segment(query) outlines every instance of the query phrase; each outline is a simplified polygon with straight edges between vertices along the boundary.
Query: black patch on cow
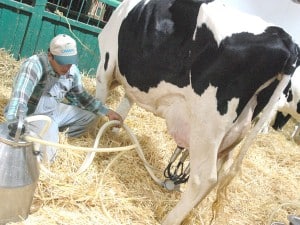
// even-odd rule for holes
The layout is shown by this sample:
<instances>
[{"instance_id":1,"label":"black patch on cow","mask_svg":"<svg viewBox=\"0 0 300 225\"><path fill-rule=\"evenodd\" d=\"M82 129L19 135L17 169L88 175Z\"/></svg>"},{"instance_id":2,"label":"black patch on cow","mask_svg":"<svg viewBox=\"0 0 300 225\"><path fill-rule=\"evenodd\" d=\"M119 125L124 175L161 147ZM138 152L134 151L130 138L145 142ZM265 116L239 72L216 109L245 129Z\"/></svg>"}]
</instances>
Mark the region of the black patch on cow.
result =
<instances>
[{"instance_id":1,"label":"black patch on cow","mask_svg":"<svg viewBox=\"0 0 300 225\"><path fill-rule=\"evenodd\" d=\"M276 30L275 28L259 35L244 32L233 35L224 39L218 47L213 37L212 31L204 25L197 29L196 40L197 49L194 54L196 55L192 68L192 86L200 96L210 84L218 88L217 92L218 110L222 115L227 113L228 101L234 98L240 99L237 111L238 116L246 104L261 85L279 73L284 71L286 62L289 57L290 53L286 48L286 45L282 43L282 39L275 35ZM258 103L259 107L263 108L267 102ZM273 87L267 97L273 93Z\"/></svg>"},{"instance_id":2,"label":"black patch on cow","mask_svg":"<svg viewBox=\"0 0 300 225\"><path fill-rule=\"evenodd\" d=\"M171 0L150 0L146 5L144 0L136 5L122 22L119 33L119 49L118 56L120 72L126 77L128 83L142 91L148 92L150 88L156 87L162 81L168 82L181 88L191 84L196 93L200 95L211 85L217 87L218 110L222 116L227 113L229 101L233 98L239 98L237 112L238 116L249 100L261 85L279 73L289 74L295 69L292 65L297 59L297 51L290 37L279 27L269 27L264 33L257 35L244 32L235 34L224 39L219 47L214 39L213 32L204 24L200 27L196 28L196 22L200 4L207 1ZM267 101L258 104L260 108L264 107ZM196 29L196 40L192 39ZM270 97L275 87L269 92Z\"/></svg>"},{"instance_id":3,"label":"black patch on cow","mask_svg":"<svg viewBox=\"0 0 300 225\"><path fill-rule=\"evenodd\" d=\"M105 54L104 70L106 71L108 66L109 60L109 54L107 51Z\"/></svg>"},{"instance_id":4,"label":"black patch on cow","mask_svg":"<svg viewBox=\"0 0 300 225\"><path fill-rule=\"evenodd\" d=\"M287 97L287 102L292 102L293 98L293 94L291 89L290 91L289 89Z\"/></svg>"},{"instance_id":5,"label":"black patch on cow","mask_svg":"<svg viewBox=\"0 0 300 225\"><path fill-rule=\"evenodd\" d=\"M300 101L298 101L297 106L297 113L300 114Z\"/></svg>"},{"instance_id":6,"label":"black patch on cow","mask_svg":"<svg viewBox=\"0 0 300 225\"><path fill-rule=\"evenodd\" d=\"M253 118L254 118L261 112L264 107L268 102L270 98L273 93L279 82L276 78L268 87L267 87L262 90L257 96L257 105L255 109L253 114ZM287 100L292 98L291 83L291 81L290 81L287 86L284 90L283 93L285 97Z\"/></svg>"},{"instance_id":7,"label":"black patch on cow","mask_svg":"<svg viewBox=\"0 0 300 225\"><path fill-rule=\"evenodd\" d=\"M273 129L278 130L282 129L283 127L288 121L291 117L291 115L289 114L285 116L286 115L282 115L284 114L280 112L277 112L275 119L273 126L272 124Z\"/></svg>"},{"instance_id":8,"label":"black patch on cow","mask_svg":"<svg viewBox=\"0 0 300 225\"><path fill-rule=\"evenodd\" d=\"M193 45L192 38L196 25L196 20L199 8L202 2L208 2L205 1L171 0L165 1L157 0L153 0L144 5L146 1L142 1L135 7L134 7L122 24L119 33L119 50L118 54L119 60L119 67L122 74L126 76L127 82L131 85L139 88L141 91L148 92L149 88L157 86L162 80L183 87L189 84L189 73L191 65L190 52Z\"/></svg>"},{"instance_id":9,"label":"black patch on cow","mask_svg":"<svg viewBox=\"0 0 300 225\"><path fill-rule=\"evenodd\" d=\"M260 113L268 102L273 93L279 82L276 78L269 86L268 86L261 91L257 96L257 104L254 111L252 118L253 119Z\"/></svg>"}]
</instances>

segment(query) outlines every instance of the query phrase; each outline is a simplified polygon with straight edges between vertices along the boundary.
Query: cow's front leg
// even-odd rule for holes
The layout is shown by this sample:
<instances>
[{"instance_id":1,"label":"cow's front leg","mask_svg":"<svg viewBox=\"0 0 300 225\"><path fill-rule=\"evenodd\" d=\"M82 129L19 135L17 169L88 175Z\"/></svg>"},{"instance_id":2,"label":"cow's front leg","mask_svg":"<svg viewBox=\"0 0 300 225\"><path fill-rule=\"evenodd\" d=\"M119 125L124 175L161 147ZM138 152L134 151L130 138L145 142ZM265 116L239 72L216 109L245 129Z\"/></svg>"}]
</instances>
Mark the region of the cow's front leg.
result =
<instances>
[{"instance_id":1,"label":"cow's front leg","mask_svg":"<svg viewBox=\"0 0 300 225\"><path fill-rule=\"evenodd\" d=\"M167 215L162 224L165 225L180 225L183 220L196 205L206 196L217 183L217 155L219 144L219 142L215 140L217 139L211 140L202 136L200 141L198 136L198 138L191 141L190 150L190 176L188 182L187 187L182 196L180 200L172 211Z\"/></svg>"}]
</instances>

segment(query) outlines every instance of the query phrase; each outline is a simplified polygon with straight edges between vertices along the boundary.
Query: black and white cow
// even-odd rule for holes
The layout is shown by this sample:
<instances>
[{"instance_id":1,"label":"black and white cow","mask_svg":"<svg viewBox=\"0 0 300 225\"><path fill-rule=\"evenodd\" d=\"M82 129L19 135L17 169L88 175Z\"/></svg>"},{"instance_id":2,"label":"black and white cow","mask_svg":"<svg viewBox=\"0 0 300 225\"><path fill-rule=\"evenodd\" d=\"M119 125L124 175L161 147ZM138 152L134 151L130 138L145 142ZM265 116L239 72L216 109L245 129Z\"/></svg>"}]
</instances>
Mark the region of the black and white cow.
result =
<instances>
[{"instance_id":1,"label":"black and white cow","mask_svg":"<svg viewBox=\"0 0 300 225\"><path fill-rule=\"evenodd\" d=\"M134 102L166 120L168 130L178 145L189 150L190 160L190 176L185 190L179 202L163 221L164 225L179 225L187 215L209 192L218 183L218 162L221 155L225 155L239 143L250 128L252 119L267 106L269 112L273 104L277 101L295 69L300 63L299 47L293 42L290 36L282 29L253 16L244 14L227 7L220 1L204 0L125 0L115 11L107 24L99 35L99 41L101 57L97 72L97 97L105 102L110 87L114 80L123 85L129 102L127 106ZM267 86L277 79L280 80L279 85Z\"/></svg>"}]
</instances>

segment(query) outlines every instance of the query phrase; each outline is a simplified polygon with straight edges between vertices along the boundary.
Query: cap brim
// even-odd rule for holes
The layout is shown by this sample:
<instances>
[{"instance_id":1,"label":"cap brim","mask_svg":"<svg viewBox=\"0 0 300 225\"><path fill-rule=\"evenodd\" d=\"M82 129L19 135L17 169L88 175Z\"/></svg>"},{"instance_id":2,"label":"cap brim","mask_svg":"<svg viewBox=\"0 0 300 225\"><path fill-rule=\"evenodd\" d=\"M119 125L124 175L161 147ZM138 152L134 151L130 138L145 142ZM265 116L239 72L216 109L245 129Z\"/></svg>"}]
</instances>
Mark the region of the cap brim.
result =
<instances>
[{"instance_id":1,"label":"cap brim","mask_svg":"<svg viewBox=\"0 0 300 225\"><path fill-rule=\"evenodd\" d=\"M54 55L54 58L57 63L61 65L73 64L77 64L78 63L78 59L77 55L69 56L58 56Z\"/></svg>"}]
</instances>

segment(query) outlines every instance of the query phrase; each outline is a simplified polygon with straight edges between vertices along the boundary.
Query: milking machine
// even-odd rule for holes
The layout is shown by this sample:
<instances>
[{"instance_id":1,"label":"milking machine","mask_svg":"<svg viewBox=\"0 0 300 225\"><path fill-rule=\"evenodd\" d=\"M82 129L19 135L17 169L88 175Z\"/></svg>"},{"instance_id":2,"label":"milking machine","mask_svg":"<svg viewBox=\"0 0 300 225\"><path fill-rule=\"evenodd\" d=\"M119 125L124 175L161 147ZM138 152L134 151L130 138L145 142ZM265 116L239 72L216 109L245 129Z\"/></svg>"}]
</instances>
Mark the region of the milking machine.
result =
<instances>
[{"instance_id":1,"label":"milking machine","mask_svg":"<svg viewBox=\"0 0 300 225\"><path fill-rule=\"evenodd\" d=\"M180 184L185 183L188 181L190 169L190 165L186 161L189 155L188 150L178 146L171 157L169 162L165 170L164 171L164 175L166 179L164 182L164 187L169 190L179 190L180 186Z\"/></svg>"},{"instance_id":2,"label":"milking machine","mask_svg":"<svg viewBox=\"0 0 300 225\"><path fill-rule=\"evenodd\" d=\"M32 142L27 142L22 138L21 131L28 121L45 120L45 126L39 135L43 135L50 125L51 121L49 117L43 116L35 116L24 120L21 116L19 119L15 136L13 137L9 135L8 124L4 123L0 124L0 200L0 225L10 222L16 222L27 218L29 213L37 183L39 178L39 168L37 158L38 151Z\"/></svg>"}]
</instances>

